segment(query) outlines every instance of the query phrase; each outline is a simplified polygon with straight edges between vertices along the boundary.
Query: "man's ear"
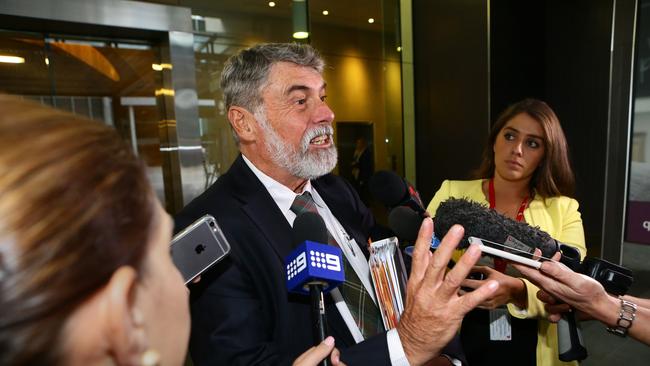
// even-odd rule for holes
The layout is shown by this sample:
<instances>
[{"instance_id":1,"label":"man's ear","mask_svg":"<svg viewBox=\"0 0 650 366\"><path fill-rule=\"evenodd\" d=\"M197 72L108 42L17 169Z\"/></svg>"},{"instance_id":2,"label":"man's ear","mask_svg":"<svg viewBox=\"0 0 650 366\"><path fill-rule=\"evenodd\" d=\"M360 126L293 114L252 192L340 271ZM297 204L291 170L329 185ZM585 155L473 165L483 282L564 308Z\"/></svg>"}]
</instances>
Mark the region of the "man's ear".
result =
<instances>
[{"instance_id":1,"label":"man's ear","mask_svg":"<svg viewBox=\"0 0 650 366\"><path fill-rule=\"evenodd\" d=\"M255 136L257 124L254 116L246 109L241 107L235 106L231 106L228 111L228 118L233 129L238 136L241 141L255 141Z\"/></svg>"},{"instance_id":2,"label":"man's ear","mask_svg":"<svg viewBox=\"0 0 650 366\"><path fill-rule=\"evenodd\" d=\"M142 315L136 306L137 274L134 268L129 266L123 266L114 272L104 290L105 296L108 328L106 335L112 355L116 358L117 364L139 364L142 354L147 348L147 342L144 330Z\"/></svg>"}]
</instances>

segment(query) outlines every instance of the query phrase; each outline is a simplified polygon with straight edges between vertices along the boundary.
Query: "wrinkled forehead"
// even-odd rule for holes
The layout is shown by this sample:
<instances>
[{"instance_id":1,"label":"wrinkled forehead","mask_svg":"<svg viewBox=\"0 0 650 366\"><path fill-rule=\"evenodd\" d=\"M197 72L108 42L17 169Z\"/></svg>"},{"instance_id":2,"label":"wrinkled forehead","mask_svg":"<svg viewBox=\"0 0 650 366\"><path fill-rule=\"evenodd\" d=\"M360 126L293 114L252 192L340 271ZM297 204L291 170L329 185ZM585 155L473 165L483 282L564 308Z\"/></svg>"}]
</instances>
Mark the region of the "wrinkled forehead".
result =
<instances>
[{"instance_id":1,"label":"wrinkled forehead","mask_svg":"<svg viewBox=\"0 0 650 366\"><path fill-rule=\"evenodd\" d=\"M262 90L268 88L272 88L284 94L290 93L292 91L298 89L302 89L319 91L325 89L326 84L321 73L312 67L308 66L304 66L289 62L277 62L270 67L266 81L262 86Z\"/></svg>"}]
</instances>

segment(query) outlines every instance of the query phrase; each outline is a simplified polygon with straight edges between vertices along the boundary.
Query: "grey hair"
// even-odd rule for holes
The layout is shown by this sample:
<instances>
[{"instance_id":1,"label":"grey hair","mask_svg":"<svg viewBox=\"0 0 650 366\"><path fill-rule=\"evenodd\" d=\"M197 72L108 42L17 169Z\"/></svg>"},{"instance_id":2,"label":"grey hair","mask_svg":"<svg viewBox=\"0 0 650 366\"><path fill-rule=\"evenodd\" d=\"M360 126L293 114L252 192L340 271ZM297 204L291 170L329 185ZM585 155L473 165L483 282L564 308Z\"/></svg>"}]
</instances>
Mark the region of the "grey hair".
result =
<instances>
[{"instance_id":1,"label":"grey hair","mask_svg":"<svg viewBox=\"0 0 650 366\"><path fill-rule=\"evenodd\" d=\"M262 44L243 50L237 54L230 57L226 63L221 75L220 85L224 95L226 110L234 105L242 107L254 113L262 106L261 92L266 83L271 66L275 63L282 62L288 62L303 66L310 67L322 73L325 64L317 50L307 44L291 43L271 43Z\"/></svg>"}]
</instances>

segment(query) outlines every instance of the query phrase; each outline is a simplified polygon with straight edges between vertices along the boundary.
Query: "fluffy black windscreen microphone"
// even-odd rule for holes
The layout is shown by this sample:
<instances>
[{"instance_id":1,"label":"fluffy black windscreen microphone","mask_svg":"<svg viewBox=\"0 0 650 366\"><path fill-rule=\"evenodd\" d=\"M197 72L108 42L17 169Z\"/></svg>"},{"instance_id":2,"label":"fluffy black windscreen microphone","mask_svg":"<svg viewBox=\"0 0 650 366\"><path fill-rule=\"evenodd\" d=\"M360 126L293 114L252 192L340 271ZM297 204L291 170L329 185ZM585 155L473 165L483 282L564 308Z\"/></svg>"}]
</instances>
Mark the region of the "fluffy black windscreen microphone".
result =
<instances>
[{"instance_id":1,"label":"fluffy black windscreen microphone","mask_svg":"<svg viewBox=\"0 0 650 366\"><path fill-rule=\"evenodd\" d=\"M403 206L399 206L391 210L388 219L389 227L401 241L414 242L417 238L421 224L423 219L419 214L408 207Z\"/></svg>"},{"instance_id":2,"label":"fluffy black windscreen microphone","mask_svg":"<svg viewBox=\"0 0 650 366\"><path fill-rule=\"evenodd\" d=\"M470 200L450 198L440 204L436 212L434 229L437 237L442 238L455 223L463 226L465 230L464 237L459 247L464 248L469 245L467 240L469 236L485 239L491 241L532 254L535 248L539 248L542 252L542 256L549 258L560 249L558 242L547 233L525 223L513 220L485 206ZM494 246L501 250L505 248ZM521 254L518 250L513 252Z\"/></svg>"},{"instance_id":3,"label":"fluffy black windscreen microphone","mask_svg":"<svg viewBox=\"0 0 650 366\"><path fill-rule=\"evenodd\" d=\"M323 244L328 244L328 232L324 221L319 214L312 212L304 212L296 217L293 226L292 235L293 233L293 247L296 247L305 241L310 241Z\"/></svg>"}]
</instances>

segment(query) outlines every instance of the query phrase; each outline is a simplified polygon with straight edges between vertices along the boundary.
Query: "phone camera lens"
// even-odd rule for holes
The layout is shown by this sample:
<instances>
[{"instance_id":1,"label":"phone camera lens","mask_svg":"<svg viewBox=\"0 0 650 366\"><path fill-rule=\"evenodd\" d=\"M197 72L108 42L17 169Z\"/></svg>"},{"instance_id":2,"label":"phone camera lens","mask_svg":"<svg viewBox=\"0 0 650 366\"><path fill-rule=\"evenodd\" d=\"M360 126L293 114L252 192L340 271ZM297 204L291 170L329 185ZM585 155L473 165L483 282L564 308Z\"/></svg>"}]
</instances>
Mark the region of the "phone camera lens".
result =
<instances>
[{"instance_id":1,"label":"phone camera lens","mask_svg":"<svg viewBox=\"0 0 650 366\"><path fill-rule=\"evenodd\" d=\"M209 221L209 225L212 227L215 227L215 223L212 221L210 223Z\"/></svg>"}]
</instances>

